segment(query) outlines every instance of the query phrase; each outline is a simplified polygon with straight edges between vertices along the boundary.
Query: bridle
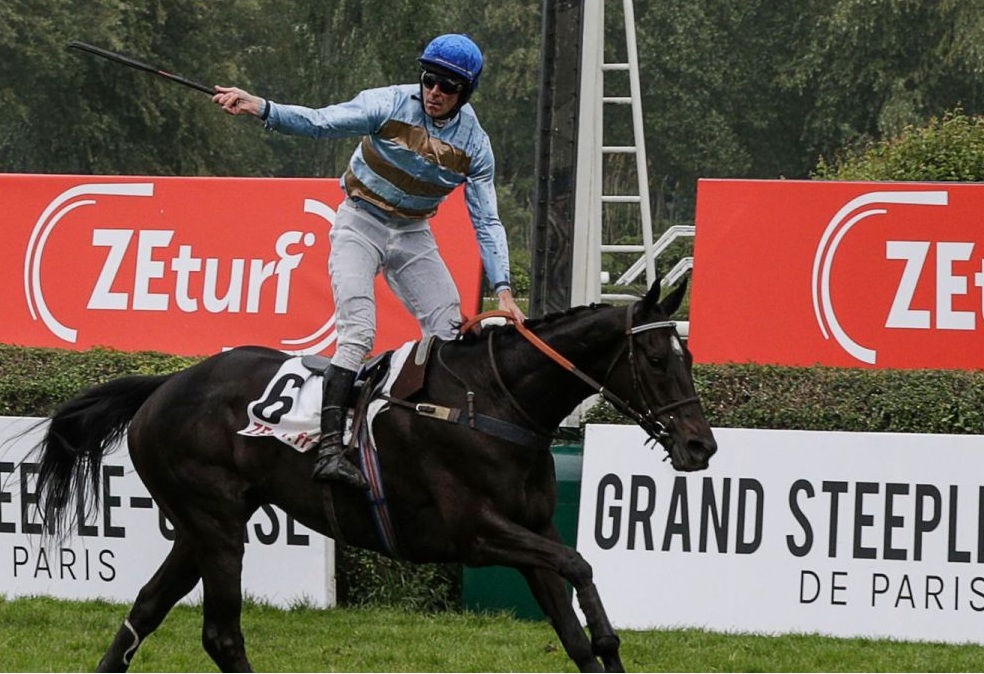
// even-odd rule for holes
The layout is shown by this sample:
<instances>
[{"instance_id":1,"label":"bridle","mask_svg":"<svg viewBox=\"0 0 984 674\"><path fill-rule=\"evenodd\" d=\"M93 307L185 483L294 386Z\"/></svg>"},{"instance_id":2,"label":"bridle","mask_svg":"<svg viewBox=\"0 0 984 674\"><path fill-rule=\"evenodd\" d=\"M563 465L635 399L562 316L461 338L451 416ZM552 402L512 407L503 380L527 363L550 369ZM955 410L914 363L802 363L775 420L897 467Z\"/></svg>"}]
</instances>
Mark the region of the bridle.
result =
<instances>
[{"instance_id":1,"label":"bridle","mask_svg":"<svg viewBox=\"0 0 984 674\"><path fill-rule=\"evenodd\" d=\"M645 406L643 410L638 410L606 387L579 369L570 361L521 323L514 320L512 314L506 311L498 310L482 313L466 321L459 330L463 334L486 318L495 317L503 318L512 323L519 334L550 359L575 376L606 400L621 413L636 422L649 436L649 442L662 444L668 451L671 443L670 429L675 421L671 415L665 425L659 418L682 407L699 402L699 398L695 396L686 398L661 406L655 406L640 379L636 361L635 336L641 333L659 329L675 329L676 322L671 320L655 321L636 326L632 325L632 303L627 308L624 334L627 342L617 352L606 370L604 381L607 381L618 361L626 352L633 381L633 386ZM490 350L493 370L495 370L495 361Z\"/></svg>"}]
</instances>

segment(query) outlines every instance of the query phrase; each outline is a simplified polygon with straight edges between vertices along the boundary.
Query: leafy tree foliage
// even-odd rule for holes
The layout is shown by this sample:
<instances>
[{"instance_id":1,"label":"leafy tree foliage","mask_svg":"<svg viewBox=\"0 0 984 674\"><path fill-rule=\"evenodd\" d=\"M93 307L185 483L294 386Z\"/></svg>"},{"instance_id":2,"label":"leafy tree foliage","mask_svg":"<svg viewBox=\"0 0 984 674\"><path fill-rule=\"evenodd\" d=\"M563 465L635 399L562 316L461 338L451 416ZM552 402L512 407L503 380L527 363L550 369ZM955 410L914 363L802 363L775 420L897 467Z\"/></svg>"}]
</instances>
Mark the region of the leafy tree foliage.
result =
<instances>
[{"instance_id":1,"label":"leafy tree foliage","mask_svg":"<svg viewBox=\"0 0 984 674\"><path fill-rule=\"evenodd\" d=\"M961 104L971 114L984 111L980 49L982 3L977 0L927 3L916 0L837 0L831 3L819 2L814 9L815 26L803 48L788 69L785 83L811 101L802 131L809 150L822 154L848 143L894 133Z\"/></svg>"},{"instance_id":2,"label":"leafy tree foliage","mask_svg":"<svg viewBox=\"0 0 984 674\"><path fill-rule=\"evenodd\" d=\"M690 199L698 177L807 178L820 155L830 156L839 149L891 135L960 106L967 114L984 114L984 3L980 0L943 0L931 4L917 0L792 0L780 4L758 0L636 0L648 152L652 165L650 179L660 198ZM692 203L676 216L686 221L692 216Z\"/></svg>"},{"instance_id":3,"label":"leafy tree foliage","mask_svg":"<svg viewBox=\"0 0 984 674\"><path fill-rule=\"evenodd\" d=\"M651 183L658 192L659 207L653 210L667 215L667 225L692 223L696 182L701 177L770 177L803 175L812 163L806 155L801 136L804 100L782 82L783 73L812 28L804 0L776 3L765 0L647 0L636 4L639 58L643 81L643 103Z\"/></svg>"},{"instance_id":4,"label":"leafy tree foliage","mask_svg":"<svg viewBox=\"0 0 984 674\"><path fill-rule=\"evenodd\" d=\"M925 126L909 126L896 135L841 153L831 162L821 159L814 174L817 179L847 180L938 181L984 181L984 116L970 117L958 110L931 119Z\"/></svg>"},{"instance_id":5,"label":"leafy tree foliage","mask_svg":"<svg viewBox=\"0 0 984 674\"><path fill-rule=\"evenodd\" d=\"M220 122L205 95L191 93L155 77L66 49L69 40L77 39L136 56L169 70L202 80L201 72L219 75L229 70L232 54L217 52L211 27L218 25L251 26L256 22L256 2L177 0L167 3L122 3L109 0L16 0L0 9L0 56L6 65L0 72L0 99L8 118L0 132L0 162L4 170L26 172L189 175L232 173L251 175L268 160L261 141L219 132ZM243 38L231 27L236 43Z\"/></svg>"}]
</instances>

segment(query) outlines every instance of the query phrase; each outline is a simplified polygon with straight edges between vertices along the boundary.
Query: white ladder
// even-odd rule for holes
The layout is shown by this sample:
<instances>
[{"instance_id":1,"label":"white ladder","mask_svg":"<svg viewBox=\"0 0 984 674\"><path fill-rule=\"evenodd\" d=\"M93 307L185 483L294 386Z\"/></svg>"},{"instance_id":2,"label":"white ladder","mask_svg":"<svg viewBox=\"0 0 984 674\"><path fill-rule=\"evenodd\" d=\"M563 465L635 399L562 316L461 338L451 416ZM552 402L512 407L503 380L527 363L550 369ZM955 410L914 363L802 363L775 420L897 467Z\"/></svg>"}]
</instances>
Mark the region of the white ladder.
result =
<instances>
[{"instance_id":1,"label":"white ladder","mask_svg":"<svg viewBox=\"0 0 984 674\"><path fill-rule=\"evenodd\" d=\"M604 155L617 154L634 154L636 159L637 193L633 195L601 195L602 204L632 203L640 206L642 244L617 245L603 243L600 247L600 253L638 253L646 272L646 285L650 285L655 280L655 263L653 249L653 237L649 193L649 186L642 112L640 83L636 39L633 0L622 0L626 43L626 62L600 64L602 72L627 71L629 76L630 95L626 97L602 96L602 103L609 105L630 105L631 109L634 145L624 146L601 145L602 162L604 166ZM601 300L624 299L622 295L599 293ZM599 7L599 12L603 14L605 1L595 2ZM600 16L599 25L604 26L604 17Z\"/></svg>"},{"instance_id":2,"label":"white ladder","mask_svg":"<svg viewBox=\"0 0 984 674\"><path fill-rule=\"evenodd\" d=\"M583 5L583 25L577 173L571 304L575 305L608 300L632 300L637 296L601 292L602 276L601 253L634 254L639 257L633 266L616 281L616 285L628 285L645 270L646 286L652 285L656 277L655 257L669 242L659 248L654 244L642 110L633 0L621 0L625 32L626 61L610 63L604 61L604 15L606 0L588 0ZM638 204L640 210L641 244L604 244L605 204ZM610 195L602 194L606 155L634 154L637 175L637 191L633 194ZM604 110L606 105L631 105L633 140L632 145L609 145L604 142ZM629 96L604 96L604 73L614 71L628 72ZM687 235L674 230L672 237Z\"/></svg>"}]
</instances>

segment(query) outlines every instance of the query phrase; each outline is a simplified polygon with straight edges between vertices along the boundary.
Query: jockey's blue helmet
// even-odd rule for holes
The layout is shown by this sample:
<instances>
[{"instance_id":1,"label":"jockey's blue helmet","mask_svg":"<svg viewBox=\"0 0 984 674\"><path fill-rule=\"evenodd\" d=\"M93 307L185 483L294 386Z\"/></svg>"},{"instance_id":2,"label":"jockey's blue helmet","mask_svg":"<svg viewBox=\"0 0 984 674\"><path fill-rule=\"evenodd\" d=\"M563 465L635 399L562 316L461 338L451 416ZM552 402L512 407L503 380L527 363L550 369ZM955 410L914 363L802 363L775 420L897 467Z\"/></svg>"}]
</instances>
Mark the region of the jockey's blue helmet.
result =
<instances>
[{"instance_id":1,"label":"jockey's blue helmet","mask_svg":"<svg viewBox=\"0 0 984 674\"><path fill-rule=\"evenodd\" d=\"M482 52L472 39L462 34L444 34L433 39L425 48L418 61L424 69L432 69L460 79L466 84L465 91L469 94L477 88L484 63Z\"/></svg>"}]
</instances>

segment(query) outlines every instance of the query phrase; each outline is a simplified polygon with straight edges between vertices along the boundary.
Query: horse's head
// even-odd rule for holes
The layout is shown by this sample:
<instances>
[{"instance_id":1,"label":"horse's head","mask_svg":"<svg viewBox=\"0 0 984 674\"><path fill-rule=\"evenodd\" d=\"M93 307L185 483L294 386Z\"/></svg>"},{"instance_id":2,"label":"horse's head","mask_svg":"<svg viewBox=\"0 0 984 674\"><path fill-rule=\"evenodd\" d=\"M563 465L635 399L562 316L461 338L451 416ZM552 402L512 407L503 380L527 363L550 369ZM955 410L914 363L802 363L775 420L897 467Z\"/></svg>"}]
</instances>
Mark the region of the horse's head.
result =
<instances>
[{"instance_id":1,"label":"horse's head","mask_svg":"<svg viewBox=\"0 0 984 674\"><path fill-rule=\"evenodd\" d=\"M462 344L465 362L474 367L477 344L489 365L481 376L506 401L501 405L524 419L528 425L546 437L572 410L592 392L601 394L616 409L633 420L666 449L675 470L687 471L705 469L717 446L694 389L692 359L670 316L678 309L686 289L685 282L661 302L658 280L642 300L626 307L587 305L515 326L514 338L527 341L534 348L502 348L498 364L492 345L495 328L485 338L467 331L477 319L464 323ZM558 367L542 367L544 356ZM582 384L572 386L569 374L575 375Z\"/></svg>"},{"instance_id":2,"label":"horse's head","mask_svg":"<svg viewBox=\"0 0 984 674\"><path fill-rule=\"evenodd\" d=\"M627 392L625 401L630 409L626 412L635 419L651 437L666 449L674 469L684 471L700 470L706 468L717 447L712 431L705 417L695 390L692 374L692 357L670 317L678 308L686 289L686 282L680 285L664 299L660 300L660 284L657 280L644 298L627 309L627 368L623 368L623 378L631 378L631 384L623 384L620 389Z\"/></svg>"}]
</instances>

